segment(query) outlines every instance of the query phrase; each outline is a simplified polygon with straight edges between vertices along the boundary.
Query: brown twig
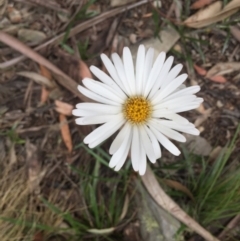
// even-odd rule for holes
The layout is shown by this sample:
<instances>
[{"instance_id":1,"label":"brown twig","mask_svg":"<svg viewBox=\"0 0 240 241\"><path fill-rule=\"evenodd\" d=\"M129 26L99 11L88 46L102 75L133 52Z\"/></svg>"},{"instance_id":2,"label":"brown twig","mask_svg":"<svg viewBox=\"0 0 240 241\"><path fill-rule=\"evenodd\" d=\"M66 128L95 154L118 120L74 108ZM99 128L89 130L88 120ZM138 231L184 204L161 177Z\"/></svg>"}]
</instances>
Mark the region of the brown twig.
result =
<instances>
[{"instance_id":1,"label":"brown twig","mask_svg":"<svg viewBox=\"0 0 240 241\"><path fill-rule=\"evenodd\" d=\"M26 2L33 5L37 5L37 6L39 5L50 9L56 11L64 13L69 14L69 10L68 12L67 10L60 7L56 2L51 1L47 0L49 1L35 0L15 0L13 1L19 2L23 2L27 3Z\"/></svg>"},{"instance_id":2,"label":"brown twig","mask_svg":"<svg viewBox=\"0 0 240 241\"><path fill-rule=\"evenodd\" d=\"M159 205L171 214L180 221L186 225L200 235L205 239L208 241L220 241L219 239L215 237L209 232L201 226L193 219L178 206L164 191L159 184L153 173L149 167L148 167L146 172L144 176L141 177L144 184L146 188L152 197L156 202Z\"/></svg>"},{"instance_id":3,"label":"brown twig","mask_svg":"<svg viewBox=\"0 0 240 241\"><path fill-rule=\"evenodd\" d=\"M224 240L225 237L229 232L230 231L239 224L240 220L240 214L238 215L231 220L227 225L223 231L219 234L218 238L222 240Z\"/></svg>"},{"instance_id":4,"label":"brown twig","mask_svg":"<svg viewBox=\"0 0 240 241\"><path fill-rule=\"evenodd\" d=\"M132 4L128 6L121 7L105 12L94 18L88 20L76 26L71 29L69 34L68 37L69 38L91 27L96 24L98 24L107 19L116 16L116 15L126 11L137 7L147 3L150 2L147 0L143 0ZM42 49L51 44L56 43L60 41L64 38L65 34L65 32L64 32L44 43L33 49L36 51L42 50ZM0 63L0 69L3 69L11 66L25 59L27 57L23 56L18 57L10 60L3 63Z\"/></svg>"},{"instance_id":5,"label":"brown twig","mask_svg":"<svg viewBox=\"0 0 240 241\"><path fill-rule=\"evenodd\" d=\"M55 79L63 86L77 96L82 100L86 99L85 98L77 89L77 83L58 68L53 64L42 56L21 42L17 39L4 32L0 31L0 41L11 47L16 50L23 54L27 57L33 60L39 64L44 66L50 70L55 74L59 77Z\"/></svg>"}]
</instances>

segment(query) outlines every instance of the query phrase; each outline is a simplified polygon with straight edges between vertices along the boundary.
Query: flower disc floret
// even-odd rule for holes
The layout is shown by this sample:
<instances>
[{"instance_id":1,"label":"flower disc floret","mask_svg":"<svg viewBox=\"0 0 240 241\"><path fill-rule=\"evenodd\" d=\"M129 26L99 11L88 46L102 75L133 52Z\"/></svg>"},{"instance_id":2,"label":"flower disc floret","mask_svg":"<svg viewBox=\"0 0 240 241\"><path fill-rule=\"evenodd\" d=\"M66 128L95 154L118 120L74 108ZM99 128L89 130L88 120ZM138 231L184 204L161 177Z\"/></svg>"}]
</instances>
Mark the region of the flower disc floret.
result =
<instances>
[{"instance_id":1,"label":"flower disc floret","mask_svg":"<svg viewBox=\"0 0 240 241\"><path fill-rule=\"evenodd\" d=\"M132 97L127 99L123 106L123 112L126 119L127 120L131 123L134 124L141 124L146 123L146 121L150 118L152 111L151 102L146 99L142 97Z\"/></svg>"}]
</instances>

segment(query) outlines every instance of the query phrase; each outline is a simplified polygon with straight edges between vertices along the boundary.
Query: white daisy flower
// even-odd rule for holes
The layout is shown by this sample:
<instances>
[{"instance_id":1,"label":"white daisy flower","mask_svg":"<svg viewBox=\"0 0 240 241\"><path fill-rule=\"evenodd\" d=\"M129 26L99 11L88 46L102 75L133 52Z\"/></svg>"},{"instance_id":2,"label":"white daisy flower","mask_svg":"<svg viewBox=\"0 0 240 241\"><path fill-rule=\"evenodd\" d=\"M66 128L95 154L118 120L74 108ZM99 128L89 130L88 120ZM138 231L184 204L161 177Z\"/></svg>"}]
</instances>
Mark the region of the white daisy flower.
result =
<instances>
[{"instance_id":1,"label":"white daisy flower","mask_svg":"<svg viewBox=\"0 0 240 241\"><path fill-rule=\"evenodd\" d=\"M82 81L84 86L78 86L79 91L86 96L99 103L79 103L73 111L73 115L80 117L75 120L78 125L103 124L85 137L84 141L90 148L94 148L119 130L119 131L111 145L109 151L112 156L109 165L112 168L116 171L120 170L130 152L133 169L143 176L146 170L147 158L154 164L161 155L161 149L160 144L174 155L178 156L181 152L168 138L181 142L185 142L186 138L179 132L195 135L199 135L199 131L185 118L177 113L195 109L203 102L203 98L197 98L194 94L201 90L199 86L186 87L183 83L187 78L187 74L178 75L183 67L180 63L171 69L173 62L173 57L166 58L166 53L163 52L159 54L155 62L153 64L154 53L154 49L150 48L145 53L145 47L141 44L138 50L135 67L135 69L131 53L128 47L123 48L123 55L122 60L117 53L112 53L112 61L104 54L100 55L109 75L94 66L89 67L91 71L100 81L86 78Z\"/></svg>"}]
</instances>

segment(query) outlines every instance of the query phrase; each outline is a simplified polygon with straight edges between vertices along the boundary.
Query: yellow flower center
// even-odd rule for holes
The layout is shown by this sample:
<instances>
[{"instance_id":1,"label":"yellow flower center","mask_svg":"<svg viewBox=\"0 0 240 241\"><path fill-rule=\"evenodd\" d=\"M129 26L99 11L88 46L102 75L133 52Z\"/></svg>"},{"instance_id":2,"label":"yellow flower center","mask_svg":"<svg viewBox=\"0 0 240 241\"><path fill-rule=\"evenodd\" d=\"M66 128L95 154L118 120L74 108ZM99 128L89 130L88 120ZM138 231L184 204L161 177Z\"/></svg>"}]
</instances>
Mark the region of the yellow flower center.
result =
<instances>
[{"instance_id":1,"label":"yellow flower center","mask_svg":"<svg viewBox=\"0 0 240 241\"><path fill-rule=\"evenodd\" d=\"M141 124L147 121L151 114L152 110L151 105L149 101L142 97L132 97L128 99L127 99L123 106L123 111L126 119L132 123L135 124Z\"/></svg>"}]
</instances>

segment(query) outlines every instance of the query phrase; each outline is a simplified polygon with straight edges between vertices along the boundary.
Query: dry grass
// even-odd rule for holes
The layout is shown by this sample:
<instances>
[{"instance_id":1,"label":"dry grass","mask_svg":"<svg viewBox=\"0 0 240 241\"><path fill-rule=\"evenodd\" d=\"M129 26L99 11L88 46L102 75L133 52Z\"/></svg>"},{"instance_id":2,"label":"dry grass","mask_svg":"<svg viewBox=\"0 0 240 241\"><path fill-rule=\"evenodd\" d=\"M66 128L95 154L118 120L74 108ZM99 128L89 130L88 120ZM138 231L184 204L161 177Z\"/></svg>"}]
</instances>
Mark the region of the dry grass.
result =
<instances>
[{"instance_id":1,"label":"dry grass","mask_svg":"<svg viewBox=\"0 0 240 241\"><path fill-rule=\"evenodd\" d=\"M45 207L42 202L40 196L37 196L30 193L27 187L27 177L25 168L21 168L16 170L11 166L7 166L1 174L0 183L1 183L0 190L0 208L1 212L0 219L0 233L1 241L24 240L33 240L33 238L40 230L44 230L45 235L50 235L57 232L57 228L63 225L63 221L61 217L48 208ZM62 203L56 204L58 194L56 190L55 192L51 193L49 199L48 197L49 202L54 203L55 205L63 207L66 204Z\"/></svg>"}]
</instances>

